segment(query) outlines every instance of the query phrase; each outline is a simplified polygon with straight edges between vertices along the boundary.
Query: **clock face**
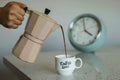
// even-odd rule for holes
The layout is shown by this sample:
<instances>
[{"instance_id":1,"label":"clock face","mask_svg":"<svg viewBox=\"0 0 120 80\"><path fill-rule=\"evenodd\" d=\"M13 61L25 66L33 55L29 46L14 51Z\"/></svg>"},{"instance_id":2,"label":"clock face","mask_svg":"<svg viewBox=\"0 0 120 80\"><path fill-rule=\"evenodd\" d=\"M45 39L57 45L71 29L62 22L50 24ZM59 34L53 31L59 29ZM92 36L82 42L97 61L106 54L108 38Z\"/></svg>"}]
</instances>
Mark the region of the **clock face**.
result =
<instances>
[{"instance_id":1,"label":"clock face","mask_svg":"<svg viewBox=\"0 0 120 80\"><path fill-rule=\"evenodd\" d=\"M95 17L91 15L85 15L78 17L71 23L70 28L70 34L72 39L75 43L83 46L84 45L89 45L93 43L94 41L95 43L95 40L99 37L101 29L101 26L99 20Z\"/></svg>"}]
</instances>

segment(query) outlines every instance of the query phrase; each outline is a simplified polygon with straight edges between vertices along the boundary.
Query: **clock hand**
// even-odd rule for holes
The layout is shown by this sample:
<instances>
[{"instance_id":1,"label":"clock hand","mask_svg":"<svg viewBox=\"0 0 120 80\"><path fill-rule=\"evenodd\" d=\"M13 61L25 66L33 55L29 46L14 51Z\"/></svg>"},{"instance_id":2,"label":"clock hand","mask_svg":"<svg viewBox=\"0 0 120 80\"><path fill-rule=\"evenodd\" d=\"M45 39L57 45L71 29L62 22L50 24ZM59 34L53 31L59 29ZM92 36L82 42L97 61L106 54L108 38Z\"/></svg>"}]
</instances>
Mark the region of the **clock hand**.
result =
<instances>
[{"instance_id":1,"label":"clock hand","mask_svg":"<svg viewBox=\"0 0 120 80\"><path fill-rule=\"evenodd\" d=\"M88 33L91 37L92 35L92 34L86 30L85 19L83 17L83 27L85 32Z\"/></svg>"},{"instance_id":2,"label":"clock hand","mask_svg":"<svg viewBox=\"0 0 120 80\"><path fill-rule=\"evenodd\" d=\"M93 35L85 29L84 31L90 35L91 36Z\"/></svg>"},{"instance_id":3,"label":"clock hand","mask_svg":"<svg viewBox=\"0 0 120 80\"><path fill-rule=\"evenodd\" d=\"M83 25L84 31L86 28L85 21L83 17Z\"/></svg>"}]
</instances>

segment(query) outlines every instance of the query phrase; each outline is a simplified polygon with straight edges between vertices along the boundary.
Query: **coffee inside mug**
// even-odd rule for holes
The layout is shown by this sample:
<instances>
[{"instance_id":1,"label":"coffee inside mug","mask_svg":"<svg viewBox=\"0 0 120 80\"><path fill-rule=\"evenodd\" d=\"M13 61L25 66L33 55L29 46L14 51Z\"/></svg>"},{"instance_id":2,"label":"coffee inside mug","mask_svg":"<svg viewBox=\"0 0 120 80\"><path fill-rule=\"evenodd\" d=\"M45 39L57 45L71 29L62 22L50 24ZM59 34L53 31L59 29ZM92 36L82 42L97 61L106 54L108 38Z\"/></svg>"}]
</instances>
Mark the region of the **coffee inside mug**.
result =
<instances>
[{"instance_id":1,"label":"coffee inside mug","mask_svg":"<svg viewBox=\"0 0 120 80\"><path fill-rule=\"evenodd\" d=\"M56 58L66 58L66 55L57 55ZM75 57L74 56L70 55L67 55L67 58Z\"/></svg>"}]
</instances>

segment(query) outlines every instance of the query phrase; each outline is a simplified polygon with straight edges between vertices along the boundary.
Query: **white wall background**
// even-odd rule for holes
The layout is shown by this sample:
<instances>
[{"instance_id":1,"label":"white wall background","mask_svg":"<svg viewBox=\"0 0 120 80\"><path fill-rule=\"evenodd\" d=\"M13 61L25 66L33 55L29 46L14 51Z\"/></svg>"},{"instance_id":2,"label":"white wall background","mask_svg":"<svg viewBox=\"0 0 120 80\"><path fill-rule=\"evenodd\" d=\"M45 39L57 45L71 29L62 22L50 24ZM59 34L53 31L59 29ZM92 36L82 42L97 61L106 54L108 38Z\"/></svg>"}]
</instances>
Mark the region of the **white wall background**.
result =
<instances>
[{"instance_id":1,"label":"white wall background","mask_svg":"<svg viewBox=\"0 0 120 80\"><path fill-rule=\"evenodd\" d=\"M67 34L68 26L71 20L75 17L81 14L86 13L90 13L94 14L100 18L103 22L107 29L107 37L106 41L104 45L106 46L113 45L120 45L120 35L119 37L120 31L120 0L14 0L17 1L23 2L26 4L32 9L37 10L41 12L44 12L44 9L47 8L51 9L51 13L48 15L55 20L64 27L65 35L67 43L67 49L73 49L73 48L69 42ZM25 25L27 21L28 15L26 15L23 23L19 28L15 30L9 29L7 29L0 25L0 67L3 73L0 73L1 74L5 74L5 75L9 74L10 76L10 73L13 78L10 79L15 79L17 78L11 74L8 70L7 71L4 65L3 67L2 61L2 57L6 55L10 55L12 49L19 37L24 31ZM51 34L50 35L45 41L42 48L43 51L61 50L63 50L63 44L62 37L60 29L57 30ZM13 1L11 0L0 0L0 6L4 6L7 2ZM9 80L10 78L10 77L8 78ZM6 80L8 79L3 79ZM3 71L4 70L6 71Z\"/></svg>"}]
</instances>

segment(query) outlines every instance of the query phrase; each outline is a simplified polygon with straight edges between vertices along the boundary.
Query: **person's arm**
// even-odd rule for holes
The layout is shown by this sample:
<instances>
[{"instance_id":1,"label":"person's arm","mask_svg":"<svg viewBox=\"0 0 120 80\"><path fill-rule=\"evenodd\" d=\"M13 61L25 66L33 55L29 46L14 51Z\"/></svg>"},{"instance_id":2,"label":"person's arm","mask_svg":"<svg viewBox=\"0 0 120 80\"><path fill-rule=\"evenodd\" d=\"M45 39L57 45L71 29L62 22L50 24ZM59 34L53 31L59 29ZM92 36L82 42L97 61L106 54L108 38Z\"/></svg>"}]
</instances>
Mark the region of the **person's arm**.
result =
<instances>
[{"instance_id":1,"label":"person's arm","mask_svg":"<svg viewBox=\"0 0 120 80\"><path fill-rule=\"evenodd\" d=\"M22 9L26 7L26 5L22 3L18 2L11 2L7 3L4 7L0 7L0 25L1 23L4 27L11 28L16 28L20 25L21 25L24 18L25 13L26 12Z\"/></svg>"}]
</instances>

